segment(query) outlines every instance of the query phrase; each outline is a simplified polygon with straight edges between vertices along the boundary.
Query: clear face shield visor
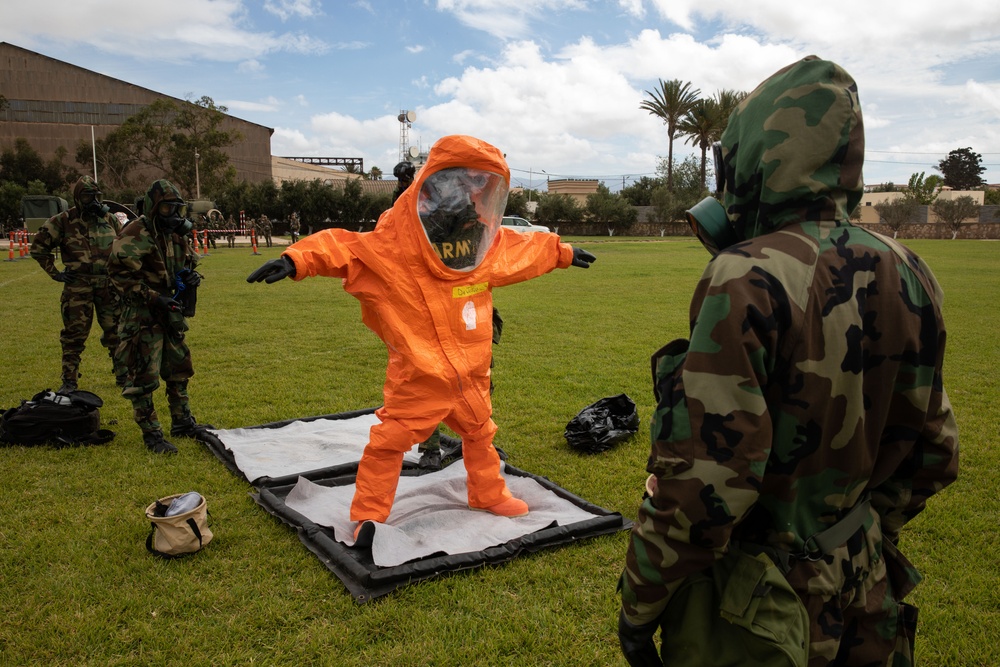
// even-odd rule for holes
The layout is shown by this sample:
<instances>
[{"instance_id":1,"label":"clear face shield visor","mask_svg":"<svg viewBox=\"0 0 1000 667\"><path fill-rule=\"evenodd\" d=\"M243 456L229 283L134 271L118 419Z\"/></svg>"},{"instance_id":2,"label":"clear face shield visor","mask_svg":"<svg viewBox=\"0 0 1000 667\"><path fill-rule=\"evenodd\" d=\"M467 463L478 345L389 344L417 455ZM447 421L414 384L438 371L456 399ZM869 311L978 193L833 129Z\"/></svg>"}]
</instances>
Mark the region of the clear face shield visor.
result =
<instances>
[{"instance_id":1,"label":"clear face shield visor","mask_svg":"<svg viewBox=\"0 0 1000 667\"><path fill-rule=\"evenodd\" d=\"M438 258L448 268L460 271L470 271L478 267L491 246L501 223L507 200L508 188L502 175L482 170L458 167L441 170L428 177L422 185L417 201L418 214L427 239Z\"/></svg>"}]
</instances>

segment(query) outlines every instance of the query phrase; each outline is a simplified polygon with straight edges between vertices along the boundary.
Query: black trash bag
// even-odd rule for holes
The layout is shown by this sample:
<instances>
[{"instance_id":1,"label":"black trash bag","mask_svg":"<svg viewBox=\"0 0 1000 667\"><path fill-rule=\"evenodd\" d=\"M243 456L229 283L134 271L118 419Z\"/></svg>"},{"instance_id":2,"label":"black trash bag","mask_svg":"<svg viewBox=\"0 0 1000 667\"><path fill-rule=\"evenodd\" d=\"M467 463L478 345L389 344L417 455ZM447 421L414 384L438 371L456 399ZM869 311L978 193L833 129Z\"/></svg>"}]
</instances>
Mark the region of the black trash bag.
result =
<instances>
[{"instance_id":1,"label":"black trash bag","mask_svg":"<svg viewBox=\"0 0 1000 667\"><path fill-rule=\"evenodd\" d=\"M582 452L593 453L604 451L619 443L628 439L638 431L639 420L636 405L625 393L616 396L603 398L585 408L567 424L564 435L571 447Z\"/></svg>"}]
</instances>

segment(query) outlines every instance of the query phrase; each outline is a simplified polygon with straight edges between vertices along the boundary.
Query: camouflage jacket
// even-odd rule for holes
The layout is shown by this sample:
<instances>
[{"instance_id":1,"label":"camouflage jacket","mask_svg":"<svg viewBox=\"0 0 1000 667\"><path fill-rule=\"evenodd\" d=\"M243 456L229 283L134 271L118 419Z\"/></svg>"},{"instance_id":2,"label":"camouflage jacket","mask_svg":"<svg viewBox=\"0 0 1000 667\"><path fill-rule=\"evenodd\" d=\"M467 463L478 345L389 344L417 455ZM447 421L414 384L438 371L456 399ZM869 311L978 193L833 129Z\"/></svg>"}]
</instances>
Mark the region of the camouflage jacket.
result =
<instances>
[{"instance_id":1,"label":"camouflage jacket","mask_svg":"<svg viewBox=\"0 0 1000 667\"><path fill-rule=\"evenodd\" d=\"M58 249L66 269L80 275L105 275L114 239L121 230L121 224L114 214L108 213L103 216L81 216L76 206L67 211L60 213L46 221L36 234L30 248L30 254L51 278L57 274L54 251Z\"/></svg>"},{"instance_id":2,"label":"camouflage jacket","mask_svg":"<svg viewBox=\"0 0 1000 667\"><path fill-rule=\"evenodd\" d=\"M806 59L783 80L780 73L753 92L733 113L723 137L726 212L738 239L708 264L697 286L690 306L690 339L671 342L653 357L654 392L658 402L651 426L652 449L647 463L653 493L638 508L621 581L622 608L631 623L644 624L656 619L685 577L705 569L738 542L759 544L792 555L788 580L800 594L830 597L860 589L901 599L920 578L895 548L901 527L923 509L928 498L957 478L959 434L941 377L945 343L941 290L925 263L900 245L849 224L848 214L861 198L860 110L853 84L839 68ZM866 495L873 507L856 536L818 560L803 559L812 537L838 521ZM888 588L874 588L889 577ZM903 569L903 579L889 574Z\"/></svg>"},{"instance_id":3,"label":"camouflage jacket","mask_svg":"<svg viewBox=\"0 0 1000 667\"><path fill-rule=\"evenodd\" d=\"M146 217L140 217L127 225L114 243L108 270L112 281L123 293L127 301L149 304L159 295L173 297L177 290L176 279L177 273L185 268L194 269L198 262L198 257L193 251L188 236L155 234L148 228L150 224Z\"/></svg>"}]
</instances>

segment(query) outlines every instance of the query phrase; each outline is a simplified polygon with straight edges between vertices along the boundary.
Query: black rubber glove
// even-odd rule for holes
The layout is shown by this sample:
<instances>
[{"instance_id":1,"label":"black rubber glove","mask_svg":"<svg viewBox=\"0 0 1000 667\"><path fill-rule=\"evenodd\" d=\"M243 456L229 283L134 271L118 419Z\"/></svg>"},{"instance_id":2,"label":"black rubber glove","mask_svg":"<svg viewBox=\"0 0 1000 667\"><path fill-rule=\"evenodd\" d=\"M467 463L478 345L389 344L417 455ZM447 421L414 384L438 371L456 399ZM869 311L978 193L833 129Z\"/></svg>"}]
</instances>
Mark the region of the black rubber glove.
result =
<instances>
[{"instance_id":1,"label":"black rubber glove","mask_svg":"<svg viewBox=\"0 0 1000 667\"><path fill-rule=\"evenodd\" d=\"M573 255L572 266L583 268L589 268L591 263L593 263L597 258L589 252L581 248L573 247Z\"/></svg>"},{"instance_id":2,"label":"black rubber glove","mask_svg":"<svg viewBox=\"0 0 1000 667\"><path fill-rule=\"evenodd\" d=\"M182 304L172 298L161 294L156 296L152 303L154 308L163 310L169 312L180 312L182 308Z\"/></svg>"},{"instance_id":3,"label":"black rubber glove","mask_svg":"<svg viewBox=\"0 0 1000 667\"><path fill-rule=\"evenodd\" d=\"M655 620L645 625L637 626L629 622L622 610L619 619L618 631L621 650L629 665L633 667L662 667L663 663L653 641L654 636L659 628L659 621Z\"/></svg>"},{"instance_id":4,"label":"black rubber glove","mask_svg":"<svg viewBox=\"0 0 1000 667\"><path fill-rule=\"evenodd\" d=\"M66 269L65 271L59 272L52 276L55 281L65 283L69 283L73 281L74 277L74 272L70 269Z\"/></svg>"},{"instance_id":5,"label":"black rubber glove","mask_svg":"<svg viewBox=\"0 0 1000 667\"><path fill-rule=\"evenodd\" d=\"M296 269L294 263L286 256L282 255L280 258L268 261L249 275L246 281L250 283L263 281L270 284L287 277L294 277L296 274Z\"/></svg>"}]
</instances>

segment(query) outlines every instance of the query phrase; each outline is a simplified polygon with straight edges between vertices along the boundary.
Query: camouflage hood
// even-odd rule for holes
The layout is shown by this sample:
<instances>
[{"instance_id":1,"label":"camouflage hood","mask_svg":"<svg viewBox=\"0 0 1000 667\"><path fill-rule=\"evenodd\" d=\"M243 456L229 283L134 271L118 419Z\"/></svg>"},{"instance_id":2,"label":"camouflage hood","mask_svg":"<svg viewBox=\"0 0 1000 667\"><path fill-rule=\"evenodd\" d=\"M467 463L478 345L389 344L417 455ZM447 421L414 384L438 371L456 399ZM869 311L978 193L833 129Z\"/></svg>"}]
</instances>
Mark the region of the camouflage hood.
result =
<instances>
[{"instance_id":1,"label":"camouflage hood","mask_svg":"<svg viewBox=\"0 0 1000 667\"><path fill-rule=\"evenodd\" d=\"M88 176L83 176L76 183L73 190L73 195L74 205L80 213L84 210L81 201L81 196L85 193L99 194L101 192L99 187L92 177Z\"/></svg>"},{"instance_id":2,"label":"camouflage hood","mask_svg":"<svg viewBox=\"0 0 1000 667\"><path fill-rule=\"evenodd\" d=\"M143 207L144 217L153 224L155 219L154 212L158 204L164 200L183 200L180 191L171 183L163 178L154 182L148 190L144 198Z\"/></svg>"},{"instance_id":3,"label":"camouflage hood","mask_svg":"<svg viewBox=\"0 0 1000 667\"><path fill-rule=\"evenodd\" d=\"M777 72L762 83L735 109L721 138L725 181L723 204L740 241L754 238L788 225L808 221L835 221L848 223L850 214L860 202L863 192L862 170L864 153L863 124L856 83L847 72L834 63L810 56Z\"/></svg>"}]
</instances>

